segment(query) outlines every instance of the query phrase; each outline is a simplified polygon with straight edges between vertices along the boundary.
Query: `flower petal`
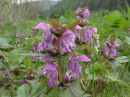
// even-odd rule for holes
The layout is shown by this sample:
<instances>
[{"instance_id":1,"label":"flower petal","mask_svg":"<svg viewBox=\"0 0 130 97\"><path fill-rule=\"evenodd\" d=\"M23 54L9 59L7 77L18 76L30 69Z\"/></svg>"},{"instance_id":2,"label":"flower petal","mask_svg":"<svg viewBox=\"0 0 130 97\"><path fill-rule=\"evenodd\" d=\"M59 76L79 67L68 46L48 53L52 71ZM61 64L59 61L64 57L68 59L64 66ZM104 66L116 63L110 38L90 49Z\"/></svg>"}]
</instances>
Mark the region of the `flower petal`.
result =
<instances>
[{"instance_id":1,"label":"flower petal","mask_svg":"<svg viewBox=\"0 0 130 97\"><path fill-rule=\"evenodd\" d=\"M64 53L70 53L71 51L75 46L75 34L70 30L66 30L63 34L61 38L61 51L62 55Z\"/></svg>"},{"instance_id":2,"label":"flower petal","mask_svg":"<svg viewBox=\"0 0 130 97\"><path fill-rule=\"evenodd\" d=\"M48 25L44 23L40 23L38 24L33 28L36 29L41 30L48 31L49 29Z\"/></svg>"},{"instance_id":3,"label":"flower petal","mask_svg":"<svg viewBox=\"0 0 130 97\"><path fill-rule=\"evenodd\" d=\"M86 62L90 62L92 60L90 58L84 55L82 55L78 57L80 58L78 59L80 63L82 61Z\"/></svg>"},{"instance_id":4,"label":"flower petal","mask_svg":"<svg viewBox=\"0 0 130 97\"><path fill-rule=\"evenodd\" d=\"M77 24L75 28L78 30L81 30L82 28L82 27L78 25Z\"/></svg>"},{"instance_id":5,"label":"flower petal","mask_svg":"<svg viewBox=\"0 0 130 97\"><path fill-rule=\"evenodd\" d=\"M87 28L83 35L83 41L87 43L88 43L92 42L93 36L93 34L97 32L96 28Z\"/></svg>"}]
</instances>

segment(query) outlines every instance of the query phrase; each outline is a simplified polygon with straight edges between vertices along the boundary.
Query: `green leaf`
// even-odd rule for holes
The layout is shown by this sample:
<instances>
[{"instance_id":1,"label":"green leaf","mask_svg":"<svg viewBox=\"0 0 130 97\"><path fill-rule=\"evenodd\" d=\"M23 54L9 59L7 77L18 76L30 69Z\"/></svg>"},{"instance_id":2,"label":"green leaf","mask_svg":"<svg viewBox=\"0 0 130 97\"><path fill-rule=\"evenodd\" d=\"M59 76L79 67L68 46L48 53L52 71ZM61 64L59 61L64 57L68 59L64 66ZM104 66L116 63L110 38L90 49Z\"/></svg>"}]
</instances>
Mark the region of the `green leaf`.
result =
<instances>
[{"instance_id":1,"label":"green leaf","mask_svg":"<svg viewBox=\"0 0 130 97\"><path fill-rule=\"evenodd\" d=\"M115 74L111 73L105 76L107 77L105 78L109 79L110 82L119 82L120 84L125 83L123 81L118 78L118 74Z\"/></svg>"},{"instance_id":2,"label":"green leaf","mask_svg":"<svg viewBox=\"0 0 130 97\"><path fill-rule=\"evenodd\" d=\"M83 97L81 95L83 94L83 92L79 83L74 83L76 82L73 83L69 86L62 88L64 87L60 88L56 87L52 89L49 88L49 93L46 94L45 97ZM77 85L76 86L76 84L77 84ZM74 87L74 85L75 85L75 86ZM75 96L76 95L78 96ZM79 95L80 95L80 96L79 96Z\"/></svg>"},{"instance_id":3,"label":"green leaf","mask_svg":"<svg viewBox=\"0 0 130 97\"><path fill-rule=\"evenodd\" d=\"M115 59L115 61L119 63L124 63L129 62L129 58L126 56L121 56Z\"/></svg>"},{"instance_id":4,"label":"green leaf","mask_svg":"<svg viewBox=\"0 0 130 97\"><path fill-rule=\"evenodd\" d=\"M35 66L33 67L38 68L41 66L41 63L39 59L36 59L34 66L35 64Z\"/></svg>"},{"instance_id":5,"label":"green leaf","mask_svg":"<svg viewBox=\"0 0 130 97\"><path fill-rule=\"evenodd\" d=\"M9 97L10 92L9 94L10 91L6 90L4 87L0 86L0 97ZM0 81L1 83L1 78Z\"/></svg>"},{"instance_id":6,"label":"green leaf","mask_svg":"<svg viewBox=\"0 0 130 97\"><path fill-rule=\"evenodd\" d=\"M30 90L28 85L26 84L23 85L18 88L17 95L17 97L29 97L29 94Z\"/></svg>"},{"instance_id":7,"label":"green leaf","mask_svg":"<svg viewBox=\"0 0 130 97\"><path fill-rule=\"evenodd\" d=\"M11 96L4 95L1 97L9 97Z\"/></svg>"},{"instance_id":8,"label":"green leaf","mask_svg":"<svg viewBox=\"0 0 130 97\"><path fill-rule=\"evenodd\" d=\"M91 70L92 73L98 74L102 74L104 71L104 69L102 65L100 65L94 64L94 65Z\"/></svg>"},{"instance_id":9,"label":"green leaf","mask_svg":"<svg viewBox=\"0 0 130 97\"><path fill-rule=\"evenodd\" d=\"M126 42L129 46L130 44L130 37L127 37L126 35Z\"/></svg>"},{"instance_id":10,"label":"green leaf","mask_svg":"<svg viewBox=\"0 0 130 97\"><path fill-rule=\"evenodd\" d=\"M22 48L18 48L13 50L9 53L8 57L10 65L11 64L12 64L11 68L14 68L22 62L23 62L23 61L25 57L26 56L20 56L19 54L26 52L26 50Z\"/></svg>"},{"instance_id":11,"label":"green leaf","mask_svg":"<svg viewBox=\"0 0 130 97\"><path fill-rule=\"evenodd\" d=\"M97 80L101 79L101 76L99 76L95 74L89 74L87 77L88 80Z\"/></svg>"},{"instance_id":12,"label":"green leaf","mask_svg":"<svg viewBox=\"0 0 130 97\"><path fill-rule=\"evenodd\" d=\"M0 49L6 49L13 48L13 46L11 46L7 40L8 39L2 38L0 38Z\"/></svg>"},{"instance_id":13,"label":"green leaf","mask_svg":"<svg viewBox=\"0 0 130 97\"><path fill-rule=\"evenodd\" d=\"M30 68L32 65L32 61L30 57L25 57L23 61L23 62L25 66L25 68Z\"/></svg>"},{"instance_id":14,"label":"green leaf","mask_svg":"<svg viewBox=\"0 0 130 97\"><path fill-rule=\"evenodd\" d=\"M130 14L130 8L128 2L126 5L127 9L127 13Z\"/></svg>"},{"instance_id":15,"label":"green leaf","mask_svg":"<svg viewBox=\"0 0 130 97\"><path fill-rule=\"evenodd\" d=\"M38 97L43 91L43 87L38 83L39 84L34 84L32 87L31 94L30 92L30 97Z\"/></svg>"},{"instance_id":16,"label":"green leaf","mask_svg":"<svg viewBox=\"0 0 130 97\"><path fill-rule=\"evenodd\" d=\"M59 95L59 91L60 92L58 88L54 88L45 96L48 97L60 97Z\"/></svg>"},{"instance_id":17,"label":"green leaf","mask_svg":"<svg viewBox=\"0 0 130 97\"><path fill-rule=\"evenodd\" d=\"M64 89L60 92L60 96L58 97L82 97L84 93L82 89L81 88L80 84L77 80L77 82L75 82L70 86L68 88Z\"/></svg>"},{"instance_id":18,"label":"green leaf","mask_svg":"<svg viewBox=\"0 0 130 97\"><path fill-rule=\"evenodd\" d=\"M46 54L33 53L23 53L18 55L23 56L29 56L34 57L38 57L46 55Z\"/></svg>"},{"instance_id":19,"label":"green leaf","mask_svg":"<svg viewBox=\"0 0 130 97\"><path fill-rule=\"evenodd\" d=\"M39 96L43 91L43 87L38 83L36 84L32 84L30 88L28 84L25 84L19 87L17 91L17 97L39 97Z\"/></svg>"},{"instance_id":20,"label":"green leaf","mask_svg":"<svg viewBox=\"0 0 130 97\"><path fill-rule=\"evenodd\" d=\"M107 78L114 82L117 81L119 80L117 78L112 76L106 75Z\"/></svg>"},{"instance_id":21,"label":"green leaf","mask_svg":"<svg viewBox=\"0 0 130 97\"><path fill-rule=\"evenodd\" d=\"M123 18L122 14L118 11L114 11L104 16L104 18L105 22L110 24L111 25L115 23L116 21L121 19L122 18Z\"/></svg>"},{"instance_id":22,"label":"green leaf","mask_svg":"<svg viewBox=\"0 0 130 97\"><path fill-rule=\"evenodd\" d=\"M89 68L86 68L85 70L85 74L89 75L90 73Z\"/></svg>"}]
</instances>

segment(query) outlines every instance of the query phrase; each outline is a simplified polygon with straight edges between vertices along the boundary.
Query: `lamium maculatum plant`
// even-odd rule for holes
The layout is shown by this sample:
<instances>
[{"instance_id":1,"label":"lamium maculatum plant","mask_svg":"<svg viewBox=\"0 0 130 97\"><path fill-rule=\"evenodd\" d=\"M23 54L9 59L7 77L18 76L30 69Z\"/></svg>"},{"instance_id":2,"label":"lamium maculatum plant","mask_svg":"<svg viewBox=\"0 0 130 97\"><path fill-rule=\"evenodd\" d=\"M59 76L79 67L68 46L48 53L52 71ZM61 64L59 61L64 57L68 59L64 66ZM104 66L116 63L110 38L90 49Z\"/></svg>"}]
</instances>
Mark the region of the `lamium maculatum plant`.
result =
<instances>
[{"instance_id":1,"label":"lamium maculatum plant","mask_svg":"<svg viewBox=\"0 0 130 97\"><path fill-rule=\"evenodd\" d=\"M104 45L104 49L100 54L99 46L100 48L99 35L97 32L97 29L89 24L88 18L90 15L88 8L84 7L86 8L78 8L75 12L75 16L76 18L74 23L70 24L62 24L60 23L56 20L52 19L48 19L48 23L41 23L37 24L34 28L35 31L39 31L39 30L43 32L42 39L40 42L35 42L35 40L33 41L32 46L32 51L43 55L39 57L39 59L43 66L42 67L42 75L46 77L47 81L46 85L47 87L52 89L56 87L61 88L69 87L71 84L77 80L80 80L83 87L85 90L84 84L82 81L83 77L82 75L83 71L82 71L84 66L88 64L91 64L99 63L101 62L96 62L94 63L95 60L93 61L94 58L102 56L109 61L114 60L118 55L118 51L115 49L120 46L119 45L115 40L109 38L105 43ZM77 50L80 50L84 52L83 54L75 49L80 48ZM90 54L89 50L93 50L90 52L95 52L94 54ZM63 60L67 59L65 64L63 64ZM35 61L35 57L33 57L33 64ZM82 65L81 61L82 62L84 63Z\"/></svg>"},{"instance_id":2,"label":"lamium maculatum plant","mask_svg":"<svg viewBox=\"0 0 130 97\"><path fill-rule=\"evenodd\" d=\"M119 46L119 43L115 40L117 39L114 39L108 38L104 45L104 48L103 55L106 59L110 60L114 60L119 54L120 53L116 50Z\"/></svg>"},{"instance_id":3,"label":"lamium maculatum plant","mask_svg":"<svg viewBox=\"0 0 130 97\"><path fill-rule=\"evenodd\" d=\"M37 24L34 28L35 29L44 31L42 38L43 39L42 41L38 43L37 52L39 53L48 54L40 57L40 61L45 64L43 65L43 69L42 74L48 76L48 87L52 87L57 86L63 87L68 83L72 82L82 77L82 67L80 64L80 62L90 62L91 60L87 55L83 55L75 52L74 50L76 47L76 45L78 42L86 44L92 44L97 33L97 29L93 27L89 26L86 25L88 25L88 21L87 18L90 14L89 10L86 8L79 8L75 13L77 19L75 23L74 22L73 27L70 28L70 25L62 24L61 24L55 20L49 19L49 23L48 24L42 23ZM62 63L61 65L62 56L68 56L70 57L68 60L66 67L66 72L63 72ZM51 56L54 56L58 59L56 60L51 59Z\"/></svg>"}]
</instances>

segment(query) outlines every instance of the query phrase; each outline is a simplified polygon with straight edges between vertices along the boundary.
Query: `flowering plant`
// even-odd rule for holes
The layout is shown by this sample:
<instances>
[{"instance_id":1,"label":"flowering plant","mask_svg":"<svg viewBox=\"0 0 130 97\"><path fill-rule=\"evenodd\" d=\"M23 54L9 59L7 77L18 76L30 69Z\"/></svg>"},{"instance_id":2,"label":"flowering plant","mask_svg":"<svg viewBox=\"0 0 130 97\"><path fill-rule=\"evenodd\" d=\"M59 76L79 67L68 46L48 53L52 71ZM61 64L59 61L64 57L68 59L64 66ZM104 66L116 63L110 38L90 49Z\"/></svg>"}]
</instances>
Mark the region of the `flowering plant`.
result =
<instances>
[{"instance_id":1,"label":"flowering plant","mask_svg":"<svg viewBox=\"0 0 130 97\"><path fill-rule=\"evenodd\" d=\"M58 64L54 64L54 63L49 56L43 56L40 58L41 62L45 61L46 63L43 67L43 73L44 75L47 74L49 78L48 79L48 87L61 86L61 85L63 86L68 83L74 81L82 76L82 67L80 64L81 61L86 62L90 62L91 60L87 55L77 54L74 52L73 51L75 47L76 49L76 42L82 42L80 43L90 44L92 43L94 38L95 38L95 34L97 34L97 29L93 27L89 27L85 26L88 25L88 21L87 18L90 14L89 10L86 8L79 8L75 13L77 18L77 22L72 26L74 26L73 28L69 28L69 25L65 25L61 24L54 20L50 20L50 23L48 24L40 23L36 25L35 29L39 30L43 30L45 32L43 35L43 41L38 44L38 46L37 50L40 54L40 52L44 53L48 53L51 55L55 54L54 55L59 59L54 61ZM65 56L70 55L71 53L71 55L68 61L68 64L66 73L65 74L62 70L62 66L61 61L62 56ZM82 24L83 22L83 26ZM83 32L82 30L83 28Z\"/></svg>"},{"instance_id":2,"label":"flowering plant","mask_svg":"<svg viewBox=\"0 0 130 97\"><path fill-rule=\"evenodd\" d=\"M75 10L76 21L70 25L65 24L61 24L55 20L53 19L49 19L49 23L48 24L44 23L40 23L35 26L34 29L43 31L42 41L37 44L36 52L44 54L48 54L49 55L44 55L40 57L40 61L45 64L44 65L42 70L42 74L48 76L48 82L47 86L51 88L58 86L59 87L63 87L77 80L78 79L82 79L82 67L80 63L83 62L87 62L85 63L91 62L91 60L93 59L89 58L93 56L91 54L88 58L87 52L86 54L81 54L76 51L77 45L84 45L85 47L87 46L91 47L89 49L93 49L97 54L99 53L100 54L98 49L100 46L99 38L99 34L97 33L97 29L94 27L90 26L88 19L88 18L90 15L88 8L84 7L86 8L78 8L76 12ZM111 61L113 58L113 61L117 55L118 57L118 51L117 53L116 49L119 45L118 44L115 40L108 39L105 44L104 50L102 52L102 56L108 60ZM71 57L68 60L65 71L63 71L63 66L62 61L61 63L63 57L65 57L67 56ZM54 56L58 59L52 61L52 57L50 56ZM33 44L33 49L35 49L34 46ZM87 47L87 51L89 51L88 48ZM81 50L85 50L83 49L81 48Z\"/></svg>"},{"instance_id":3,"label":"flowering plant","mask_svg":"<svg viewBox=\"0 0 130 97\"><path fill-rule=\"evenodd\" d=\"M86 77L84 77L83 73L87 73L87 79L91 79L95 80L95 72L99 71L101 73L103 69L106 73L105 69L98 65L96 64L104 64L100 61L105 60L104 62L112 63L119 54L117 50L119 46L119 45L115 39L108 38L104 45L104 50L99 51L100 44L99 39L99 35L97 31L97 28L94 27L89 23L88 18L90 15L88 8L84 7L86 8L78 8L75 12L75 16L76 18L74 23L70 24L62 24L57 21L58 20L51 19L47 20L50 22L46 23L41 23L37 24L34 28L34 30L39 31L39 30L43 33L42 38L42 40L37 42L34 40L32 43L32 50L33 52L37 52L40 56L41 53L43 55L39 57L39 59L42 65L41 74L43 76L47 79L46 84L47 88L52 89L56 88L61 89L68 88L72 86L74 82L80 81L82 88L86 91L88 91L86 87L87 87L86 80L85 82ZM35 57L32 58L33 63L35 63L36 59ZM96 58L99 59L99 62L94 62ZM100 79L98 76L96 79ZM86 70L89 68L89 71ZM65 63L62 61L66 61ZM99 76L97 72L96 74Z\"/></svg>"}]
</instances>

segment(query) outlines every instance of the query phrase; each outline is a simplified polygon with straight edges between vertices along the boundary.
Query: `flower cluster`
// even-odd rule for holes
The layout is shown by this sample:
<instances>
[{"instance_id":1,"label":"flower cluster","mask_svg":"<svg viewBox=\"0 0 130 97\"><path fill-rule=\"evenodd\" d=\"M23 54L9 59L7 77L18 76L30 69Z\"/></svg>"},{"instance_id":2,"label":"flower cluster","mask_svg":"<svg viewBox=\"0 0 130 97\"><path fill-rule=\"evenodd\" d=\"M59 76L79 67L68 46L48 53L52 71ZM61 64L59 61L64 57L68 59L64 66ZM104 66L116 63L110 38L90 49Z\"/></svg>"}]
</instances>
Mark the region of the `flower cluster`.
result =
<instances>
[{"instance_id":1,"label":"flower cluster","mask_svg":"<svg viewBox=\"0 0 130 97\"><path fill-rule=\"evenodd\" d=\"M108 39L105 43L105 47L103 52L103 56L108 59L111 60L115 59L115 56L116 58L119 54L117 50L115 49L119 47L119 43L114 39Z\"/></svg>"},{"instance_id":2,"label":"flower cluster","mask_svg":"<svg viewBox=\"0 0 130 97\"><path fill-rule=\"evenodd\" d=\"M99 42L98 40L97 29L93 27L87 26L88 21L87 18L90 14L89 10L86 8L79 8L75 13L78 21L74 29L75 30L69 29L69 27L65 24L63 25L53 21L54 22L49 24L41 23L37 24L35 28L34 26L34 29L40 30L44 32L43 35L43 40L39 43L38 44L37 50L40 54L40 52L49 53L49 55L53 54L58 55L54 57L62 58L59 56L66 56L66 55L71 53L76 46L76 41L77 41L88 44L92 43L95 38L97 42ZM62 79L62 83L66 83L71 82L79 78L81 78L82 74L82 67L80 64L80 62L90 62L91 60L90 58L85 55L78 55L74 53L69 59L68 62L67 66L67 70L65 74L62 74L62 78L60 78L60 73L64 73L59 70L63 66L59 66L63 64L60 64L56 59L55 61L57 62L53 62L50 57L46 56L44 56L40 57L40 61L43 63L44 61L45 63L43 67L43 71L42 74L47 75L48 77L48 87L52 87L60 85L61 83L60 79ZM81 25L81 23L85 24L85 25ZM32 48L35 48L35 44L34 47ZM54 64L57 63L59 64Z\"/></svg>"},{"instance_id":3,"label":"flower cluster","mask_svg":"<svg viewBox=\"0 0 130 97\"><path fill-rule=\"evenodd\" d=\"M100 47L99 34L97 34L97 29L94 27L86 27L88 28L84 27L83 28L78 25L74 28L76 28L75 32L76 38L76 42L81 43L83 43L91 45L95 44L94 47L95 50L98 54L98 48Z\"/></svg>"},{"instance_id":4,"label":"flower cluster","mask_svg":"<svg viewBox=\"0 0 130 97\"><path fill-rule=\"evenodd\" d=\"M49 79L48 81L48 85L49 87L53 87L59 84L58 77L58 66L53 64L54 63L50 60L52 59L50 59L46 56L44 56L39 59L43 62L45 61L46 63L43 68L43 70L42 74L46 75L44 74L48 75Z\"/></svg>"},{"instance_id":5,"label":"flower cluster","mask_svg":"<svg viewBox=\"0 0 130 97\"><path fill-rule=\"evenodd\" d=\"M79 24L75 26L75 30L76 40L77 42L90 44L95 41L95 49L97 53L98 51L99 46L100 48L99 35L98 33L97 35L97 29L95 27L87 26L88 25L85 25L89 23L87 18L91 15L90 14L89 10L85 7L86 8L78 8L77 11L75 11L76 16L78 21L79 21Z\"/></svg>"},{"instance_id":6,"label":"flower cluster","mask_svg":"<svg viewBox=\"0 0 130 97\"><path fill-rule=\"evenodd\" d=\"M46 25L47 28L45 28L45 26L39 26L44 28L40 28L46 32L43 34L43 40L40 44L39 42L38 48L38 52L45 51L49 51L53 53L58 53L62 54L71 52L72 48L76 47L75 46L75 34L70 30L66 29L63 33L60 38L55 35L52 31L52 28L50 28L47 26ZM58 45L61 45L60 48L59 52L58 50ZM37 27L36 25L35 29Z\"/></svg>"},{"instance_id":7,"label":"flower cluster","mask_svg":"<svg viewBox=\"0 0 130 97\"><path fill-rule=\"evenodd\" d=\"M89 8L84 7L86 8L79 8L75 11L76 17L77 15L77 20L79 20L79 21L84 23L88 23L88 20L86 19L90 14L89 10L87 9Z\"/></svg>"},{"instance_id":8,"label":"flower cluster","mask_svg":"<svg viewBox=\"0 0 130 97\"><path fill-rule=\"evenodd\" d=\"M90 62L91 60L91 59L84 55L79 55L81 56L75 55L74 55L70 57L68 61L67 71L64 76L63 79L63 80L66 84L66 82L71 82L77 79L77 78L81 78L82 74L82 68L80 64L80 62ZM42 74L44 75L48 75L48 85L49 87L53 87L59 85L58 74L59 76L58 72L59 74L58 69L58 65L56 64L54 65L50 58L47 56L43 56L41 57L40 58L41 62L46 62L46 63L43 67Z\"/></svg>"},{"instance_id":9,"label":"flower cluster","mask_svg":"<svg viewBox=\"0 0 130 97\"><path fill-rule=\"evenodd\" d=\"M83 28L82 27L78 25L75 27L76 29L75 33L77 41L83 42L86 43L91 43L92 42L94 38L95 38L95 40L97 36L95 35L99 35L97 33L97 29L93 27L89 27L85 28L87 27ZM83 29L83 30L82 31L82 29ZM85 29L85 30L84 31L84 29ZM95 36L96 36L96 37L95 37Z\"/></svg>"},{"instance_id":10,"label":"flower cluster","mask_svg":"<svg viewBox=\"0 0 130 97\"><path fill-rule=\"evenodd\" d=\"M73 55L73 56L69 58L68 63L67 71L64 77L64 80L67 82L73 81L76 80L76 79L81 77L82 68L80 64L81 61L85 62L89 62L92 60L87 57L88 56L83 55L77 56L79 55Z\"/></svg>"}]
</instances>

